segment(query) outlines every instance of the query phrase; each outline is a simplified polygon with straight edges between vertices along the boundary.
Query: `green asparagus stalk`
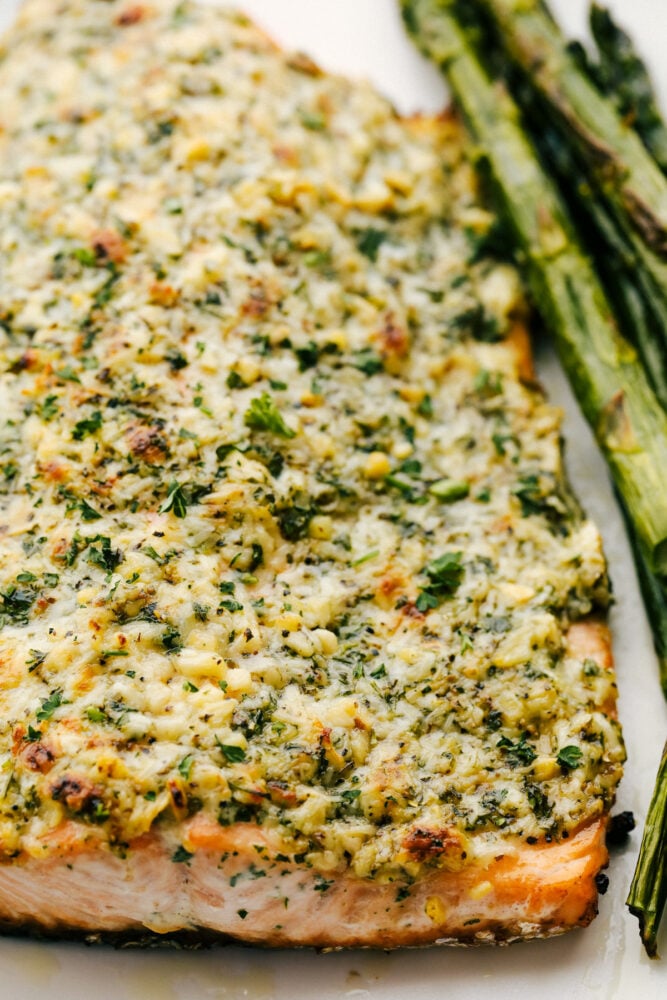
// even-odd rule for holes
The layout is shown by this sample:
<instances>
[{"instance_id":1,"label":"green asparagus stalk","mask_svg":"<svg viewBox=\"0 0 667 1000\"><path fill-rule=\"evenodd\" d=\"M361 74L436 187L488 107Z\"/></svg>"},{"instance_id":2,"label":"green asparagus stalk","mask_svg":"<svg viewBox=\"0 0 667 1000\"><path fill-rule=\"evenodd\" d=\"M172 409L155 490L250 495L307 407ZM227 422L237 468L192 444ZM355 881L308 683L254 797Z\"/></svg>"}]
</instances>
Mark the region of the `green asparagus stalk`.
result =
<instances>
[{"instance_id":1,"label":"green asparagus stalk","mask_svg":"<svg viewBox=\"0 0 667 1000\"><path fill-rule=\"evenodd\" d=\"M600 93L571 51L543 0L472 0L465 7L487 14L501 37L502 45L524 74L524 78L542 99L542 114L557 124L566 143L575 150L600 197L605 203L636 257L643 282L651 285L646 294L658 319L654 332L667 355L667 180L633 128L632 122L621 117L613 103Z\"/></svg>"},{"instance_id":2,"label":"green asparagus stalk","mask_svg":"<svg viewBox=\"0 0 667 1000\"><path fill-rule=\"evenodd\" d=\"M475 0L476 4L490 15L501 34L503 43L516 63L523 68L547 102L554 116L577 142L581 154L621 218L638 232L655 259L650 265L655 266L667 260L667 180L630 124L622 119L611 102L600 93L570 54L566 41L545 7L543 0ZM664 279L666 272L660 271L659 278Z\"/></svg>"},{"instance_id":3,"label":"green asparagus stalk","mask_svg":"<svg viewBox=\"0 0 667 1000\"><path fill-rule=\"evenodd\" d=\"M595 261L622 328L638 351L652 387L663 408L667 411L667 284L658 286L649 271L643 266L646 249L637 233L623 231L602 198L592 196L591 183L571 147L549 121L549 109L536 101L535 90L522 76L517 74L499 44L492 26L474 2L463 4L459 2L456 7L456 16L475 48L484 54L484 62L492 72L505 78L525 113L531 137L551 175L555 171L567 202L574 210L574 217L584 245ZM582 47L569 44L569 51L575 53L577 64L597 83L598 68L590 63L587 53ZM595 6L596 27L600 32L602 24L610 32L608 16L599 21L602 9ZM631 44L627 36L619 32L628 48ZM644 73L643 64L635 56Z\"/></svg>"},{"instance_id":4,"label":"green asparagus stalk","mask_svg":"<svg viewBox=\"0 0 667 1000\"><path fill-rule=\"evenodd\" d=\"M579 245L575 229L553 183L546 175L521 127L518 108L502 84L492 82L485 74L454 14L454 0L401 0L406 23L424 50L444 69L472 132L484 148L479 163L487 172L526 261L526 271L534 299L553 335L581 406L608 461L615 483L627 506L654 567L667 570L667 506L662 479L667 453L667 419L652 391L634 349L619 334L610 307L589 260Z\"/></svg>"},{"instance_id":5,"label":"green asparagus stalk","mask_svg":"<svg viewBox=\"0 0 667 1000\"><path fill-rule=\"evenodd\" d=\"M608 295L614 304L623 329L637 349L652 387L663 408L667 411L667 309L661 309L659 296L654 295L654 284L650 275L642 269L634 248L622 233L604 205L594 194L589 183L558 134L552 129L544 128L538 113L531 131L534 143L545 163L556 173L568 204L576 208L577 227L588 250L596 262Z\"/></svg>"},{"instance_id":6,"label":"green asparagus stalk","mask_svg":"<svg viewBox=\"0 0 667 1000\"><path fill-rule=\"evenodd\" d=\"M630 912L639 918L641 938L650 957L657 957L657 935L661 917L667 902L667 745L664 750L647 816L637 865L627 901Z\"/></svg>"},{"instance_id":7,"label":"green asparagus stalk","mask_svg":"<svg viewBox=\"0 0 667 1000\"><path fill-rule=\"evenodd\" d=\"M570 187L579 191L577 206L601 239L597 256L608 290L615 288L621 311L630 329L635 329L645 367L655 376L655 360L650 353L653 348L662 357L666 356L650 333L655 323L645 313L655 301L650 294L650 278L637 263L629 247L597 198L591 196L590 188L581 177ZM656 957L658 930L667 899L667 746L650 804L637 864L627 901L630 912L638 918L641 937L649 957ZM667 697L667 583L652 571L631 519L621 502L633 551L640 587L652 630L663 692ZM610 32L606 58L612 63L614 41L628 52L626 71L632 88L632 44L622 32L614 36L615 27L606 20L606 13L595 7L592 12L593 31L600 47L602 30ZM641 136L653 156L660 155L659 142L661 130L667 135L654 102L651 104L658 121L655 132ZM560 178L576 176L576 165L566 155L559 165ZM552 149L553 160L563 156L562 147L555 143ZM637 291L649 278L649 289L643 288L644 299ZM643 64L638 60L640 87ZM623 63L622 51L617 53L619 66ZM657 391L661 404L665 406L663 393ZM648 82L649 96L653 102L653 95Z\"/></svg>"},{"instance_id":8,"label":"green asparagus stalk","mask_svg":"<svg viewBox=\"0 0 667 1000\"><path fill-rule=\"evenodd\" d=\"M611 206L585 172L566 138L554 129L544 125L545 115L542 103L537 108L530 95L522 99L522 105L533 117L532 139L542 150L548 138L547 162L558 167L562 184L567 188L566 200L577 204L577 223L584 236L589 248L599 251L593 255L603 272L607 290L625 321L624 330L638 349L652 385L661 403L665 407L665 379L667 375L667 266L656 258L635 229L627 224L627 219ZM530 89L522 85L518 90L524 96ZM636 303L637 299L642 299L641 308Z\"/></svg>"},{"instance_id":9,"label":"green asparagus stalk","mask_svg":"<svg viewBox=\"0 0 667 1000\"><path fill-rule=\"evenodd\" d=\"M586 76L603 96L612 101L622 120L633 128L663 173L667 176L667 128L662 118L651 78L646 65L638 53L630 36L617 24L608 10L596 3L592 3L589 17L591 32L596 45L598 56L596 62L587 49L578 41L569 41L566 47L580 71Z\"/></svg>"},{"instance_id":10,"label":"green asparagus stalk","mask_svg":"<svg viewBox=\"0 0 667 1000\"><path fill-rule=\"evenodd\" d=\"M595 69L595 75L599 88L616 102L617 109L625 121L632 126L663 173L667 175L667 129L661 115L650 76L645 64L637 52L630 36L617 25L609 11L597 4L593 4L590 13L591 31L600 55L599 64Z\"/></svg>"},{"instance_id":11,"label":"green asparagus stalk","mask_svg":"<svg viewBox=\"0 0 667 1000\"><path fill-rule=\"evenodd\" d=\"M663 692L667 698L667 588L662 580L651 571L647 555L643 548L635 530L631 519L621 500L621 507L623 511L628 535L632 548L641 591L651 626L657 658L659 663L660 675Z\"/></svg>"}]
</instances>

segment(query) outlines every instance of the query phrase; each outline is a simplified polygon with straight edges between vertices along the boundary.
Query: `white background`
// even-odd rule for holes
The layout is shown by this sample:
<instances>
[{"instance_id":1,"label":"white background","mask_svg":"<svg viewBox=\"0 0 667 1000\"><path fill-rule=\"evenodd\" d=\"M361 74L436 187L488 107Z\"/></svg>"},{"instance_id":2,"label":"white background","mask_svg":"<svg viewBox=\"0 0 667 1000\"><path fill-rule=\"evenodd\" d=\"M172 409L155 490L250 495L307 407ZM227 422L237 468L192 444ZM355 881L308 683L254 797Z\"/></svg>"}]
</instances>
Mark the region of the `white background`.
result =
<instances>
[{"instance_id":1,"label":"white background","mask_svg":"<svg viewBox=\"0 0 667 1000\"><path fill-rule=\"evenodd\" d=\"M338 998L380 1000L487 1000L664 1000L667 996L667 927L661 937L665 963L648 962L640 947L636 922L623 907L640 841L638 828L628 848L612 857L610 891L601 900L600 915L590 928L554 940L516 945L508 949L457 950L435 949L389 954L362 952L328 955L226 948L194 953L123 951L0 939L0 997L18 1000L222 1000L332 1000ZM629 760L617 808L633 810L641 828L667 728L667 708L660 691L654 654L620 517L608 485L606 471L559 370L547 348L537 350L543 379L553 400L565 409L568 465L580 498L602 529L617 600L612 616L624 728ZM242 7L257 18L284 46L308 50L325 68L371 79L405 112L439 110L446 101L446 91L435 70L421 61L403 35L394 0L240 0ZM663 59L667 34L667 4L662 0L607 0L625 24L630 27L653 69L663 103L667 109L667 62ZM570 32L582 33L586 0L552 0L552 6ZM19 0L0 0L0 28L10 23Z\"/></svg>"}]
</instances>

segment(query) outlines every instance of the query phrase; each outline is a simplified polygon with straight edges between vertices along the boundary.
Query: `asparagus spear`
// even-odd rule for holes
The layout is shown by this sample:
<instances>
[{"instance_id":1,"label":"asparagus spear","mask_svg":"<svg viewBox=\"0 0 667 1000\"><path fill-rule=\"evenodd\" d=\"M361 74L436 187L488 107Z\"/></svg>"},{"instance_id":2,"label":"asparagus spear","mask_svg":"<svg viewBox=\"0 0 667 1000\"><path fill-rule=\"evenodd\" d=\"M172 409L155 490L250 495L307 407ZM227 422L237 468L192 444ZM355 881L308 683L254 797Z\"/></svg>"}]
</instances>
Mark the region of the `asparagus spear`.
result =
<instances>
[{"instance_id":1,"label":"asparagus spear","mask_svg":"<svg viewBox=\"0 0 667 1000\"><path fill-rule=\"evenodd\" d=\"M610 12L605 8L593 3L590 10L590 27L598 52L598 60L594 61L586 48L578 41L568 41L567 49L579 69L592 83L603 96L612 101L622 119L633 128L663 173L667 176L667 129L661 116L651 77L645 64L635 49L632 39L614 20Z\"/></svg>"},{"instance_id":2,"label":"asparagus spear","mask_svg":"<svg viewBox=\"0 0 667 1000\"><path fill-rule=\"evenodd\" d=\"M621 118L612 102L601 94L571 51L543 0L473 0L472 9L486 12L501 36L502 43L518 66L524 71L525 79L542 98L544 114L559 126L566 143L575 149L598 192L636 256L643 282L651 285L648 297L659 320L654 331L667 354L667 180L629 122Z\"/></svg>"},{"instance_id":3,"label":"asparagus spear","mask_svg":"<svg viewBox=\"0 0 667 1000\"><path fill-rule=\"evenodd\" d=\"M667 180L629 123L623 121L612 104L602 96L570 54L565 40L541 0L476 0L477 4L491 15L512 58L530 75L530 79L547 101L554 115L576 141L582 155L621 218L638 232L655 259L650 266L657 266L667 261ZM662 281L667 273L663 269L658 275Z\"/></svg>"},{"instance_id":4,"label":"asparagus spear","mask_svg":"<svg viewBox=\"0 0 667 1000\"><path fill-rule=\"evenodd\" d=\"M652 349L663 359L665 355L651 336L652 320L645 312L654 301L650 293L650 278L637 264L628 244L582 177L576 178L576 165L548 129L540 134L549 149L551 162L557 162L561 179L571 178L570 195L574 194L579 208L602 239L596 255L608 289L615 288L617 300L630 328L640 332L638 339L645 367L652 376L656 374ZM658 930L667 899L667 745L652 795L637 863L627 902L630 912L638 918L641 937L649 957L656 957ZM631 519L621 501L629 537L633 550L641 591L651 624L663 692L667 697L667 583L652 571ZM632 87L633 58L637 60L641 95L643 64L633 53L632 44L626 35L616 30L605 11L594 6L591 13L592 26L598 45L602 46L601 31L609 32L605 58L611 63L615 42L629 53L626 60L620 59L624 51L619 52L619 64L628 63L626 70ZM651 106L657 118L654 142L648 133L642 137L653 156L660 156L659 140L662 132L667 146L667 131L658 115L649 81L647 83ZM658 391L661 404L665 407L664 394ZM643 285L644 299L636 290ZM539 134L536 128L532 131L536 139ZM663 370L658 361L658 373Z\"/></svg>"},{"instance_id":5,"label":"asparagus spear","mask_svg":"<svg viewBox=\"0 0 667 1000\"><path fill-rule=\"evenodd\" d=\"M565 145L553 129L544 127L538 111L528 103L527 110L534 115L531 124L532 138L542 158L556 173L568 204L576 207L577 226L588 251L599 264L599 271L608 294L614 304L623 329L637 349L652 387L661 405L667 412L667 310L661 310L651 277L641 266L633 245L620 230L602 202L594 196L590 184Z\"/></svg>"},{"instance_id":6,"label":"asparagus spear","mask_svg":"<svg viewBox=\"0 0 667 1000\"><path fill-rule=\"evenodd\" d=\"M454 14L454 0L401 0L405 21L424 50L444 69L474 135L486 149L479 162L486 169L526 262L526 270L534 299L553 335L581 406L606 457L618 489L627 505L653 566L667 570L667 505L661 480L667 456L667 417L659 406L633 348L619 334L610 307L589 260L580 247L573 225L555 187L543 170L520 125L518 108L502 84L494 83L486 76Z\"/></svg>"},{"instance_id":7,"label":"asparagus spear","mask_svg":"<svg viewBox=\"0 0 667 1000\"><path fill-rule=\"evenodd\" d=\"M667 376L667 266L661 261L657 260L635 229L605 199L582 167L566 138L551 127L544 127L545 115L543 104L536 108L530 99L524 99L523 106L532 110L533 117L532 138L536 145L547 152L546 161L558 168L568 203L576 203L579 228L601 271L608 293L619 309L628 336L637 347L652 385L663 407L667 408L665 396L665 380ZM529 88L521 86L520 91L524 95Z\"/></svg>"},{"instance_id":8,"label":"asparagus spear","mask_svg":"<svg viewBox=\"0 0 667 1000\"><path fill-rule=\"evenodd\" d=\"M659 663L661 683L664 694L667 698L667 588L662 580L651 571L647 555L642 546L627 510L621 500L621 505L624 515L629 538L632 547L642 595L651 625L655 648Z\"/></svg>"},{"instance_id":9,"label":"asparagus spear","mask_svg":"<svg viewBox=\"0 0 667 1000\"><path fill-rule=\"evenodd\" d=\"M594 3L590 12L590 26L600 57L599 64L595 69L595 77L602 91L615 100L620 114L635 130L663 173L667 174L667 129L661 117L650 76L630 37L616 23L608 10Z\"/></svg>"},{"instance_id":10,"label":"asparagus spear","mask_svg":"<svg viewBox=\"0 0 667 1000\"><path fill-rule=\"evenodd\" d=\"M457 19L478 51L483 52L485 64L490 71L505 78L526 115L531 137L550 173L556 172L566 200L571 207L576 206L574 215L584 246L596 261L606 289L624 331L637 349L652 387L662 406L667 412L667 283L658 285L649 270L644 266L647 250L637 233L624 231L601 198L592 196L591 183L572 149L550 122L549 109L524 76L518 75L499 44L492 25L474 2L464 5L459 2L456 7ZM591 63L585 50L579 45L568 44L568 49L583 72L598 85L598 68ZM591 12L598 32L604 27L609 37L613 23L603 9L595 6ZM631 40L618 31L628 48ZM643 64L634 56L645 74ZM607 59L612 57L607 47Z\"/></svg>"},{"instance_id":11,"label":"asparagus spear","mask_svg":"<svg viewBox=\"0 0 667 1000\"><path fill-rule=\"evenodd\" d=\"M638 861L627 902L630 912L639 919L641 937L649 957L657 957L657 935L660 921L667 899L667 745L664 750L646 822Z\"/></svg>"},{"instance_id":12,"label":"asparagus spear","mask_svg":"<svg viewBox=\"0 0 667 1000\"><path fill-rule=\"evenodd\" d=\"M663 172L667 174L667 131L659 112L649 76L629 37L617 27L606 10L594 4L591 9L591 29L601 55L601 84L607 92L620 93L622 113L630 114L633 125ZM652 796L637 862L627 901L630 912L638 918L641 937L649 957L657 956L657 935L667 899L667 750L666 743ZM630 519L625 511L628 534L633 548L642 595L651 623L663 690L667 697L667 585L651 571Z\"/></svg>"}]
</instances>

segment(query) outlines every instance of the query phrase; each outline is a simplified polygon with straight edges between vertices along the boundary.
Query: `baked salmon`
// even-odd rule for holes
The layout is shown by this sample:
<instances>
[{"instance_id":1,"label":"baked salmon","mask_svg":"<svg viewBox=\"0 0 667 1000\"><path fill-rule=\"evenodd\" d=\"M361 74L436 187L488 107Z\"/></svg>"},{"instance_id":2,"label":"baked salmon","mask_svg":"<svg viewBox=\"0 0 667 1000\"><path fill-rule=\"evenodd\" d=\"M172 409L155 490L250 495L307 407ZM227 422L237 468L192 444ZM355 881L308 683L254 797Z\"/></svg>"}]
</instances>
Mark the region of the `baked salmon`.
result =
<instances>
[{"instance_id":1,"label":"baked salmon","mask_svg":"<svg viewBox=\"0 0 667 1000\"><path fill-rule=\"evenodd\" d=\"M500 942L554 934L588 922L596 912L596 877L608 861L603 838L624 758L606 616L610 588L599 535L573 496L563 471L559 418L534 381L520 278L503 257L502 232L480 196L462 130L452 115L403 121L372 87L323 73L306 55L284 53L241 13L173 0L27 0L0 53L0 902L4 929L107 937L181 934L280 945L396 947L437 942Z\"/></svg>"}]
</instances>

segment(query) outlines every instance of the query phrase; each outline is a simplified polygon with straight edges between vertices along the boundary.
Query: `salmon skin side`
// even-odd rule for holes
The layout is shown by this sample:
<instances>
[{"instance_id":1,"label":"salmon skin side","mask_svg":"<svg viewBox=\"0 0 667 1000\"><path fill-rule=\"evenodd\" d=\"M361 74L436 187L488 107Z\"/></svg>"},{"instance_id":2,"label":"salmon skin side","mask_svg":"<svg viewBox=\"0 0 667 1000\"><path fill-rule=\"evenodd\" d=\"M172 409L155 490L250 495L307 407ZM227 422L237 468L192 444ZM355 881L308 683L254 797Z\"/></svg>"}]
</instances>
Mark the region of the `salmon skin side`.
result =
<instances>
[{"instance_id":1,"label":"salmon skin side","mask_svg":"<svg viewBox=\"0 0 667 1000\"><path fill-rule=\"evenodd\" d=\"M276 946L391 948L436 943L499 943L557 934L589 922L597 910L596 876L607 863L604 835L624 759L608 628L609 582L600 536L573 496L563 466L560 413L545 400L532 369L528 310L517 271L504 260L496 220L483 201L463 129L453 114L403 120L371 86L326 74L304 54L286 53L239 11L180 0L27 0L0 50L0 809L0 927L90 939L229 940Z\"/></svg>"}]
</instances>

